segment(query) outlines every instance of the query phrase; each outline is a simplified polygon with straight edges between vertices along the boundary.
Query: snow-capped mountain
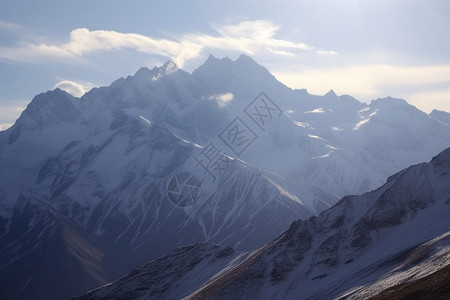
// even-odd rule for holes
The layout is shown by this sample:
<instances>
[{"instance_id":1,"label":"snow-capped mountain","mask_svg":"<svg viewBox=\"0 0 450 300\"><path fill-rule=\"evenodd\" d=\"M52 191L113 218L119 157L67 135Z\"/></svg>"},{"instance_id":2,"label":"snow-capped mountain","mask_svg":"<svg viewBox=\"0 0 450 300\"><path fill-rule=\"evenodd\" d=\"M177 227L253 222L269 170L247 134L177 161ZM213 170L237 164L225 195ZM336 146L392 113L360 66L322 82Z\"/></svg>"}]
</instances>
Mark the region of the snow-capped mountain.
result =
<instances>
[{"instance_id":1,"label":"snow-capped mountain","mask_svg":"<svg viewBox=\"0 0 450 300\"><path fill-rule=\"evenodd\" d=\"M331 206L343 195L366 192L380 184L391 174L414 163L427 160L450 144L449 125L429 116L402 100L387 98L364 104L349 96L338 96L332 91L323 96L310 95L304 90L293 90L283 85L264 68L245 55L235 61L211 57L201 66L190 74L180 69L172 62L152 69L142 68L133 76L119 79L107 87L94 88L79 99L57 89L36 96L13 126L0 134L0 261L10 261L8 267L14 268L29 258L45 228L33 226L48 219L46 211L62 216L97 243L104 243L126 258L126 269L166 253L175 247L198 242L210 242L242 250L255 249L270 241L297 219L305 219ZM23 292L32 292L37 275L28 269L8 277L17 281ZM31 242L25 247L7 248L14 242L19 242L22 232L29 232ZM40 213L30 214L22 208L30 200ZM66 295L74 295L70 288L63 288ZM6 274L5 265L0 265L0 274ZM99 284L96 279L90 282L91 288Z\"/></svg>"},{"instance_id":2,"label":"snow-capped mountain","mask_svg":"<svg viewBox=\"0 0 450 300\"><path fill-rule=\"evenodd\" d=\"M272 242L257 250L240 254L228 249L223 268L211 273L219 264L224 264L211 254L211 248L222 254L225 249L212 245L196 245L178 249L165 256L137 269L127 276L113 283L90 292L80 299L127 299L127 295L133 295L133 299L154 299L162 293L165 299L262 299L365 299L402 283L413 282L447 272L450 260L450 147L435 157L430 162L412 166L390 177L385 184L378 189L360 196L346 196L334 206L316 217L295 221L286 232ZM184 294L172 287L182 286ZM197 290L190 293L185 285ZM200 249L196 255L191 252L194 248ZM191 282L195 275L200 280ZM198 275L199 269L206 270ZM209 277L209 281L205 283L205 277Z\"/></svg>"}]
</instances>

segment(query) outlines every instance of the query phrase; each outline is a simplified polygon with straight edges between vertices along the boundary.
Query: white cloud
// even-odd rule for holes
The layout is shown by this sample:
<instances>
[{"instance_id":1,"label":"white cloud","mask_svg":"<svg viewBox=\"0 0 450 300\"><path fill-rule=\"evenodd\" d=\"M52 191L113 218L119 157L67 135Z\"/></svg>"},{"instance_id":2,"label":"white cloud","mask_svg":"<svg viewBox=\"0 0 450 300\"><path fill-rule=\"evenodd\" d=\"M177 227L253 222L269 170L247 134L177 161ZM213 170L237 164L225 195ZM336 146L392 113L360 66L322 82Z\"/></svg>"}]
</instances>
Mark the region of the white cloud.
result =
<instances>
[{"instance_id":1,"label":"white cloud","mask_svg":"<svg viewBox=\"0 0 450 300\"><path fill-rule=\"evenodd\" d=\"M54 89L58 88L67 92L72 95L76 97L80 97L85 94L84 93L88 91L88 89L93 86L91 85L85 85L72 81L66 80L64 80L59 82L52 88Z\"/></svg>"},{"instance_id":2,"label":"white cloud","mask_svg":"<svg viewBox=\"0 0 450 300\"><path fill-rule=\"evenodd\" d=\"M231 93L225 93L223 94L216 94L209 97L210 101L211 100L217 101L220 107L224 107L226 105L231 101L234 99L234 95Z\"/></svg>"},{"instance_id":3,"label":"white cloud","mask_svg":"<svg viewBox=\"0 0 450 300\"><path fill-rule=\"evenodd\" d=\"M23 47L13 48L4 47L0 48L0 58L11 60L34 62L45 60L65 60L69 63L75 58L79 58L90 53L126 49L133 49L140 52L165 56L171 58L181 67L187 61L197 57L206 49L214 49L238 51L250 54L265 52L277 55L291 56L298 51L315 51L314 47L302 43L275 38L279 26L269 21L262 20L246 21L235 24L223 25L214 27L218 34L214 35L199 33L188 33L177 37L172 40L156 38L134 33L123 33L114 31L100 30L91 31L85 28L79 28L71 31L68 43L58 44L31 43ZM336 52L329 50L317 50L317 54L336 54Z\"/></svg>"}]
</instances>

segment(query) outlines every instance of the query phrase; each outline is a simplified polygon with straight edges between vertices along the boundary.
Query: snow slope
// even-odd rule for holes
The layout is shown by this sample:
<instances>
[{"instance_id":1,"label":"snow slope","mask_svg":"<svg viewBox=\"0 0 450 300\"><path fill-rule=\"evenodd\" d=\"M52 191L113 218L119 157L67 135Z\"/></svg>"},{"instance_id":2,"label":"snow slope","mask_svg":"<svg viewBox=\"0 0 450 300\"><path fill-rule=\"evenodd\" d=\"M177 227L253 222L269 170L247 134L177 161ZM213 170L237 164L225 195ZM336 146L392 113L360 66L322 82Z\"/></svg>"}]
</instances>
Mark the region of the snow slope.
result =
<instances>
[{"instance_id":1,"label":"snow slope","mask_svg":"<svg viewBox=\"0 0 450 300\"><path fill-rule=\"evenodd\" d=\"M450 220L448 216L450 212L450 147L432 159L431 163L415 165L390 177L385 185L374 191L360 196L345 197L335 206L316 217L294 222L289 229L276 240L255 252L246 260L216 277L185 299L213 298L218 299L246 299L250 298L267 299L332 299L336 298L359 299L375 295L385 289L403 282L411 281L428 275L448 265L450 256Z\"/></svg>"},{"instance_id":2,"label":"snow slope","mask_svg":"<svg viewBox=\"0 0 450 300\"><path fill-rule=\"evenodd\" d=\"M259 249L239 254L230 249L208 244L194 245L178 249L137 269L118 281L96 289L85 295L80 299L125 299L129 297L139 299L154 299L162 297L169 299L276 299L365 299L381 293L385 290L403 283L412 282L448 268L450 260L450 166L450 147L435 157L430 162L412 166L390 177L382 187L363 195L344 197L334 206L316 217L295 221L288 230L272 242ZM226 254L217 259L217 252Z\"/></svg>"}]
</instances>

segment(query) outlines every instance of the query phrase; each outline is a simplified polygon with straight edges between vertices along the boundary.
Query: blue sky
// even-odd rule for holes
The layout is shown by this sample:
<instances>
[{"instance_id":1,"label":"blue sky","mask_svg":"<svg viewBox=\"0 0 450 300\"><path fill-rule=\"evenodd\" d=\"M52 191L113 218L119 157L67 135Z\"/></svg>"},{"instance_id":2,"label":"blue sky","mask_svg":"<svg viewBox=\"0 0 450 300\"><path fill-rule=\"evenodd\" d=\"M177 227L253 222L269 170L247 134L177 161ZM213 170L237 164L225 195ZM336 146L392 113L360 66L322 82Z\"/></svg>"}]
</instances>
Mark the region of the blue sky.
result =
<instances>
[{"instance_id":1,"label":"blue sky","mask_svg":"<svg viewBox=\"0 0 450 300\"><path fill-rule=\"evenodd\" d=\"M60 87L78 96L95 86L108 85L114 80L134 73L142 66L153 67L171 59L188 72L202 64L209 54L219 57L228 56L233 59L244 52L269 69L280 81L293 88L306 88L312 94L323 94L333 88L337 94L349 94L362 101L388 96L402 98L428 113L434 108L450 112L450 0L358 0L242 1L180 1L52 0L31 1L17 0L0 0L0 124L13 123L35 94Z\"/></svg>"}]
</instances>

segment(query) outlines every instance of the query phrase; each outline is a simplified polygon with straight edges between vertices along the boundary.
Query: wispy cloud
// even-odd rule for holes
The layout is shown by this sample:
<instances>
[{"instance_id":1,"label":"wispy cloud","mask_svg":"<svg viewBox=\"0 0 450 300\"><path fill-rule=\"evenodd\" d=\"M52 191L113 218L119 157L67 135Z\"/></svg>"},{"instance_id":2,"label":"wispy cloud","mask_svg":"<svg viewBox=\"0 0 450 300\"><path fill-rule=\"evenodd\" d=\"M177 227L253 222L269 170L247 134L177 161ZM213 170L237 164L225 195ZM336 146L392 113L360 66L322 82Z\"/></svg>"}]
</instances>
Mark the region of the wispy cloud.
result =
<instances>
[{"instance_id":1,"label":"wispy cloud","mask_svg":"<svg viewBox=\"0 0 450 300\"><path fill-rule=\"evenodd\" d=\"M15 23L8 22L3 20L0 20L0 30L7 31L15 31L23 29L23 27Z\"/></svg>"},{"instance_id":2,"label":"wispy cloud","mask_svg":"<svg viewBox=\"0 0 450 300\"><path fill-rule=\"evenodd\" d=\"M198 57L204 51L210 49L217 49L237 51L249 54L266 53L289 56L294 54L298 51L307 51L319 54L337 54L331 50L317 50L312 46L299 42L275 38L280 26L266 20L258 20L254 21L246 21L234 24L215 26L217 34L187 33L171 39L164 39L133 33L123 33L114 31L100 30L91 31L85 28L79 28L72 31L68 42L59 44L31 43L16 48L6 47L0 47L0 58L11 60L33 62L56 60L66 60L70 62L75 58L80 58L87 54L98 52L110 51L124 49L133 49L143 53L161 55L173 59L180 67L188 60Z\"/></svg>"}]
</instances>

